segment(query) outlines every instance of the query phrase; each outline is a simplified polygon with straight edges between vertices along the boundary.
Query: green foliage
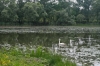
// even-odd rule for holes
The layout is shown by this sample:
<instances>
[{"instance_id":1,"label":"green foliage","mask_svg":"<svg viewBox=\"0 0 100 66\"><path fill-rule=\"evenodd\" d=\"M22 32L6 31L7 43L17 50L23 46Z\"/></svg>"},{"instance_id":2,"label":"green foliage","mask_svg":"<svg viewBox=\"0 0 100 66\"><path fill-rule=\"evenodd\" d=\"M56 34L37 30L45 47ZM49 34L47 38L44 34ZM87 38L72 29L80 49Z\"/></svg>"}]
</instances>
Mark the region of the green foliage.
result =
<instances>
[{"instance_id":1,"label":"green foliage","mask_svg":"<svg viewBox=\"0 0 100 66\"><path fill-rule=\"evenodd\" d=\"M36 52L32 51L30 55L32 57L36 57L41 58L41 57L46 59L48 60L44 61L46 63L50 66L66 66L64 65L76 66L75 63L73 63L69 61L67 61L63 62L62 59L63 57L61 55L55 54L54 55L42 49L44 48L41 46L39 46L36 50ZM48 61L48 62L47 63L47 61Z\"/></svg>"},{"instance_id":2,"label":"green foliage","mask_svg":"<svg viewBox=\"0 0 100 66\"><path fill-rule=\"evenodd\" d=\"M43 53L42 48L40 45L36 50L35 55L37 57L41 57Z\"/></svg>"},{"instance_id":3,"label":"green foliage","mask_svg":"<svg viewBox=\"0 0 100 66\"><path fill-rule=\"evenodd\" d=\"M13 48L14 49L12 49L9 51L11 55L15 56L22 55L22 52Z\"/></svg>"},{"instance_id":4,"label":"green foliage","mask_svg":"<svg viewBox=\"0 0 100 66\"><path fill-rule=\"evenodd\" d=\"M58 0L58 2L55 1L57 0L52 1L48 0L25 0L27 1L21 0L17 0L19 1L13 0L0 0L0 25L66 25L64 26L69 25L76 25L81 23L82 24L90 24L94 22L96 22L98 25L100 22L100 1L98 0L76 0L77 2L78 3L73 2L68 0L69 1L63 0ZM90 19L93 18L94 20ZM71 17L74 16L74 18Z\"/></svg>"},{"instance_id":5,"label":"green foliage","mask_svg":"<svg viewBox=\"0 0 100 66\"><path fill-rule=\"evenodd\" d=\"M65 61L65 65L68 66L76 66L76 64L69 61Z\"/></svg>"},{"instance_id":6,"label":"green foliage","mask_svg":"<svg viewBox=\"0 0 100 66\"><path fill-rule=\"evenodd\" d=\"M85 16L81 14L78 14L76 18L78 23L80 23L84 21L85 20Z\"/></svg>"},{"instance_id":7,"label":"green foliage","mask_svg":"<svg viewBox=\"0 0 100 66\"><path fill-rule=\"evenodd\" d=\"M55 66L57 62L58 65L58 63L62 63L62 59L60 58L63 58L59 55L52 55L49 61L49 66L53 66L54 65Z\"/></svg>"},{"instance_id":8,"label":"green foliage","mask_svg":"<svg viewBox=\"0 0 100 66\"><path fill-rule=\"evenodd\" d=\"M37 17L39 17L38 13L37 12L37 8L38 8L36 3L33 3L29 2L25 4L23 8L24 14L24 18L23 16L24 20L29 21L35 21Z\"/></svg>"},{"instance_id":9,"label":"green foliage","mask_svg":"<svg viewBox=\"0 0 100 66\"><path fill-rule=\"evenodd\" d=\"M21 52L23 51L19 50L18 51L14 48L10 49L9 52L6 50L1 49L0 54L0 65L5 66L23 66L21 65L26 66L76 66L75 63L73 63L69 61L62 61L62 58L64 58L60 55L54 54L54 55L51 53L46 51L48 50L44 50L46 49L41 46L39 46L38 48L37 46L36 52L32 51L31 53L27 52L25 54Z\"/></svg>"}]
</instances>

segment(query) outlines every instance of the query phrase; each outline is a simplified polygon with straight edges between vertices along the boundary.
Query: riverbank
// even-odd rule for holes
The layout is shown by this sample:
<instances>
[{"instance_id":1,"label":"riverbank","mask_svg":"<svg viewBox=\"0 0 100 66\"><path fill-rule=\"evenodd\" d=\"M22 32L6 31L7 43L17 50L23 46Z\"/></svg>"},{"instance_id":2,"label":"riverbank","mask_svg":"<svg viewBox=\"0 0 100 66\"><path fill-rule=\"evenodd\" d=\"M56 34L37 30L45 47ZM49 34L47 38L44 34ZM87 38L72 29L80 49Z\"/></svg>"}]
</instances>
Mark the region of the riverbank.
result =
<instances>
[{"instance_id":1,"label":"riverbank","mask_svg":"<svg viewBox=\"0 0 100 66\"><path fill-rule=\"evenodd\" d=\"M15 46L12 47L11 45L5 44L7 45L5 48L5 45L2 45L2 49L0 49L0 66L75 66L77 65L73 62L67 60L63 61L62 59L63 57L61 55L53 54L47 50L48 49L41 47L43 46L39 46L36 48L32 47L32 48L27 47L23 45L24 46L19 46L21 45L17 46L13 47ZM7 48L8 46L9 48L10 49Z\"/></svg>"},{"instance_id":2,"label":"riverbank","mask_svg":"<svg viewBox=\"0 0 100 66\"><path fill-rule=\"evenodd\" d=\"M95 27L91 26L36 26L28 27L22 26L23 27L18 26L20 27L16 26L5 26L7 27L3 26L0 26L0 33L100 33L100 27L97 27L93 26Z\"/></svg>"}]
</instances>

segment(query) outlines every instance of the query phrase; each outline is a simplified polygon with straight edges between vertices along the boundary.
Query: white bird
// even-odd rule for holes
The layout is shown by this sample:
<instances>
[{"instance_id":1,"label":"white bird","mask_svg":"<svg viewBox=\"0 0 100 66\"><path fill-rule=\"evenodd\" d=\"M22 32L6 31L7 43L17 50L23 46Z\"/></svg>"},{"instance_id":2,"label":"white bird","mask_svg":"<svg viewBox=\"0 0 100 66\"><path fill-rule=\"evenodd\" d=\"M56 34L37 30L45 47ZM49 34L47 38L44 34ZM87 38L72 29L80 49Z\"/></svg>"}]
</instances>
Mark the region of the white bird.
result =
<instances>
[{"instance_id":1,"label":"white bird","mask_svg":"<svg viewBox=\"0 0 100 66\"><path fill-rule=\"evenodd\" d=\"M91 46L92 42L93 37L92 39L90 34L88 40L88 45Z\"/></svg>"},{"instance_id":2,"label":"white bird","mask_svg":"<svg viewBox=\"0 0 100 66\"><path fill-rule=\"evenodd\" d=\"M65 47L66 45L67 44L63 43L60 42L61 40L59 37L59 47Z\"/></svg>"},{"instance_id":3,"label":"white bird","mask_svg":"<svg viewBox=\"0 0 100 66\"><path fill-rule=\"evenodd\" d=\"M82 41L79 37L79 44L81 45L85 43L85 41Z\"/></svg>"},{"instance_id":4,"label":"white bird","mask_svg":"<svg viewBox=\"0 0 100 66\"><path fill-rule=\"evenodd\" d=\"M5 44L1 46L8 50L12 47L11 46L10 44Z\"/></svg>"},{"instance_id":5,"label":"white bird","mask_svg":"<svg viewBox=\"0 0 100 66\"><path fill-rule=\"evenodd\" d=\"M100 66L100 62L98 61L94 61L93 65L94 63L94 66Z\"/></svg>"},{"instance_id":6,"label":"white bird","mask_svg":"<svg viewBox=\"0 0 100 66\"><path fill-rule=\"evenodd\" d=\"M70 45L72 48L73 45L73 41L75 41L70 39Z\"/></svg>"}]
</instances>

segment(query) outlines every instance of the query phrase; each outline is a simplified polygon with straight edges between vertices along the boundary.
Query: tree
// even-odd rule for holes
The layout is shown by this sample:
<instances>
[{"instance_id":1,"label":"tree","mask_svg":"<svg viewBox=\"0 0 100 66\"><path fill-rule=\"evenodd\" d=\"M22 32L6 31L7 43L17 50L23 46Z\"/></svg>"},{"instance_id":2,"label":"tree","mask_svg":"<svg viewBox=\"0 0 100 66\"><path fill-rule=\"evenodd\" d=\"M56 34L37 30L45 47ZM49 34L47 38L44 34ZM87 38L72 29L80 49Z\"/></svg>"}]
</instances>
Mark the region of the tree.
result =
<instances>
[{"instance_id":1,"label":"tree","mask_svg":"<svg viewBox=\"0 0 100 66\"><path fill-rule=\"evenodd\" d=\"M23 7L25 3L24 4L23 0L18 0L17 3L18 11L17 9L18 21L20 25L24 24L23 21L23 16L24 18L22 7L23 9Z\"/></svg>"},{"instance_id":2,"label":"tree","mask_svg":"<svg viewBox=\"0 0 100 66\"><path fill-rule=\"evenodd\" d=\"M42 12L43 11L42 16L43 17L45 17L46 14L45 13L43 10L42 9L43 6L41 5L42 4L29 2L25 4L23 8L24 14L24 18L23 16L24 21L29 22L27 23L31 22L31 24L35 24L39 21L36 20L40 17L40 12Z\"/></svg>"},{"instance_id":3,"label":"tree","mask_svg":"<svg viewBox=\"0 0 100 66\"><path fill-rule=\"evenodd\" d=\"M75 22L74 20L73 17L71 18L67 11L67 9L62 9L64 10L60 10L58 13L57 20L57 25L72 25L73 24L74 26Z\"/></svg>"},{"instance_id":4,"label":"tree","mask_svg":"<svg viewBox=\"0 0 100 66\"><path fill-rule=\"evenodd\" d=\"M80 23L80 24L84 22L85 16L82 14L78 14L76 18L78 23Z\"/></svg>"},{"instance_id":5,"label":"tree","mask_svg":"<svg viewBox=\"0 0 100 66\"><path fill-rule=\"evenodd\" d=\"M0 0L0 18L2 22L4 18L3 17L5 17L3 16L2 11L3 13L6 12L7 13L7 10L6 9L8 7L10 1L9 0ZM3 17L2 16L3 16Z\"/></svg>"},{"instance_id":6,"label":"tree","mask_svg":"<svg viewBox=\"0 0 100 66\"><path fill-rule=\"evenodd\" d=\"M86 18L87 22L89 22L90 14L91 6L93 2L93 0L77 0L79 8L83 8L81 10L81 14L85 14L84 15Z\"/></svg>"},{"instance_id":7,"label":"tree","mask_svg":"<svg viewBox=\"0 0 100 66\"><path fill-rule=\"evenodd\" d=\"M17 1L13 0L8 1L10 2L7 1L6 4L7 4L4 8L1 13L2 18L5 23L10 23L10 21L12 25L14 21L15 22L16 22L18 17L16 11L17 13L17 7L15 3ZM8 2L8 5L7 3Z\"/></svg>"},{"instance_id":8,"label":"tree","mask_svg":"<svg viewBox=\"0 0 100 66\"><path fill-rule=\"evenodd\" d=\"M11 25L15 25L13 24L15 23L19 25L25 25L23 24L29 25L27 24L34 25L75 25L77 21L77 25L79 23L85 24L84 23L90 24L92 22L96 22L100 23L100 0L75 0L77 1L76 3L71 1L72 0L16 0L18 1L14 0L0 0L0 21L1 25L2 23Z\"/></svg>"},{"instance_id":9,"label":"tree","mask_svg":"<svg viewBox=\"0 0 100 66\"><path fill-rule=\"evenodd\" d=\"M17 12L18 8L16 4L16 0L11 0L9 6L8 4L9 12L9 16L10 22L15 22L19 19L18 18Z\"/></svg>"},{"instance_id":10,"label":"tree","mask_svg":"<svg viewBox=\"0 0 100 66\"><path fill-rule=\"evenodd\" d=\"M3 9L1 13L2 19L4 22L8 22L6 21L10 18L9 17L8 9Z\"/></svg>"},{"instance_id":11,"label":"tree","mask_svg":"<svg viewBox=\"0 0 100 66\"><path fill-rule=\"evenodd\" d=\"M100 18L99 19L100 15L100 0L94 0L92 6L92 14L94 17L95 18L96 17L97 22L100 22L99 20Z\"/></svg>"},{"instance_id":12,"label":"tree","mask_svg":"<svg viewBox=\"0 0 100 66\"><path fill-rule=\"evenodd\" d=\"M49 13L52 9L52 4L53 6L52 2L48 2L51 0L40 0L39 3L43 5L44 9L44 12L42 14L43 18L42 16L43 22L44 25L48 25L49 17L48 19L49 15ZM48 15L48 16L47 16L47 15Z\"/></svg>"},{"instance_id":13,"label":"tree","mask_svg":"<svg viewBox=\"0 0 100 66\"><path fill-rule=\"evenodd\" d=\"M57 21L58 11L54 9L52 9L49 13L49 25L57 25Z\"/></svg>"}]
</instances>

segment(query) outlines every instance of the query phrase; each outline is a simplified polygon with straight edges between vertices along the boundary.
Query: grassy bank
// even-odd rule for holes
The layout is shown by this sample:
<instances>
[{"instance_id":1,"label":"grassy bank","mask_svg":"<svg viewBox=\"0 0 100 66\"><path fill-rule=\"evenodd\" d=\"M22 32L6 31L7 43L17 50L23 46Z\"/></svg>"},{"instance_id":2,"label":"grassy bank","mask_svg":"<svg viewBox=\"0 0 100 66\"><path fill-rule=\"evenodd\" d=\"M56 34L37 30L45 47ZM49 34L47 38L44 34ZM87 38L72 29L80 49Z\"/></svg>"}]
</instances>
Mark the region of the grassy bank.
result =
<instances>
[{"instance_id":1,"label":"grassy bank","mask_svg":"<svg viewBox=\"0 0 100 66\"><path fill-rule=\"evenodd\" d=\"M63 61L62 60L63 57L59 55L55 54L53 54L50 52L49 52L45 49L40 46L38 47L37 48L34 52L34 50L30 51L27 50L26 52L20 51L22 50L17 50L14 48L12 48L9 50L4 49L4 48L0 50L0 66L76 66L76 64L71 62L67 60Z\"/></svg>"}]
</instances>

